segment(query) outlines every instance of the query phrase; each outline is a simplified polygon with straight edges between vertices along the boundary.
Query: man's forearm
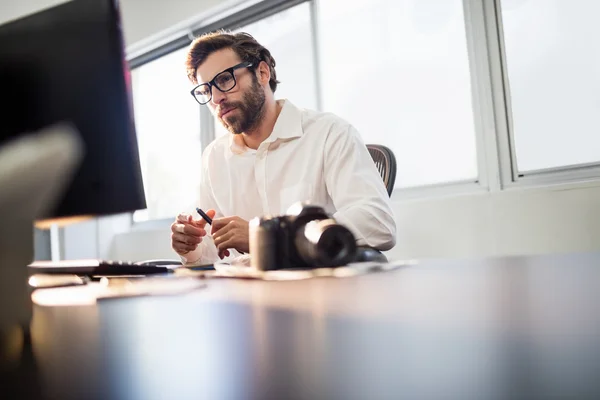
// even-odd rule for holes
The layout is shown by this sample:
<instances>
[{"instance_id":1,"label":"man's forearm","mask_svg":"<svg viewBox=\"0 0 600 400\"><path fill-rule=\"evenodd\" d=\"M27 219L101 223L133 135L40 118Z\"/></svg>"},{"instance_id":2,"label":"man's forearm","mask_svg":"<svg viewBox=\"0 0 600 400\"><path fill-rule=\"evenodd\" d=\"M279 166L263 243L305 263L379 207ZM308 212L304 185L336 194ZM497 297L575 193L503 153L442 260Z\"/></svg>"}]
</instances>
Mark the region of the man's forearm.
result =
<instances>
[{"instance_id":1,"label":"man's forearm","mask_svg":"<svg viewBox=\"0 0 600 400\"><path fill-rule=\"evenodd\" d=\"M374 205L357 205L348 207L339 211L334 214L334 218L341 224L347 227L355 236L359 245L366 245L381 250L388 250L395 246L396 238L396 225L392 213L382 209Z\"/></svg>"}]
</instances>

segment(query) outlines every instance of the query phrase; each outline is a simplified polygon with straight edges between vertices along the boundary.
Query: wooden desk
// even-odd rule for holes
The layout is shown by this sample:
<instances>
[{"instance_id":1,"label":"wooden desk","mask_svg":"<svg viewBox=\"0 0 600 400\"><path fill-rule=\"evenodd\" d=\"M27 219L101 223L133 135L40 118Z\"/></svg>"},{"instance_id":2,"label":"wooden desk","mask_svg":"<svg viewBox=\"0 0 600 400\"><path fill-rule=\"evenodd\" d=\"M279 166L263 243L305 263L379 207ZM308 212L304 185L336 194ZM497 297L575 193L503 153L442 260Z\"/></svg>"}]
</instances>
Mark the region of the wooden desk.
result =
<instances>
[{"instance_id":1,"label":"wooden desk","mask_svg":"<svg viewBox=\"0 0 600 400\"><path fill-rule=\"evenodd\" d=\"M435 399L600 398L600 253L554 256L492 259L476 261L430 261L392 272L342 279L327 278L293 282L211 280L206 288L184 296L142 298L104 301L95 307L36 307L32 333L37 369L23 367L11 377L35 376L37 380L27 387L33 393L43 393L52 398L111 399Z\"/></svg>"}]
</instances>

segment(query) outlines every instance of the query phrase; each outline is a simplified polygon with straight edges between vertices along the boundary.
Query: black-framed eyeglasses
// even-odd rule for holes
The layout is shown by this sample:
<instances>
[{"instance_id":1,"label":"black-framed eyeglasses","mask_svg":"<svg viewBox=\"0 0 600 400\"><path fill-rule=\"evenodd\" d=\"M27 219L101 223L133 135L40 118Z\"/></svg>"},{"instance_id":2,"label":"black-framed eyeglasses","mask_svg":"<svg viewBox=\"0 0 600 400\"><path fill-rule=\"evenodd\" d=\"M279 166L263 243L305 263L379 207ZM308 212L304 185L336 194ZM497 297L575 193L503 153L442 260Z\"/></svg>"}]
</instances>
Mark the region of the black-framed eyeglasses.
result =
<instances>
[{"instance_id":1,"label":"black-framed eyeglasses","mask_svg":"<svg viewBox=\"0 0 600 400\"><path fill-rule=\"evenodd\" d=\"M227 92L232 90L236 85L236 80L234 71L241 68L248 68L254 65L250 62L242 62L219 73L209 82L197 85L190 93L199 104L204 105L211 101L212 97L212 88L213 86L222 92Z\"/></svg>"}]
</instances>

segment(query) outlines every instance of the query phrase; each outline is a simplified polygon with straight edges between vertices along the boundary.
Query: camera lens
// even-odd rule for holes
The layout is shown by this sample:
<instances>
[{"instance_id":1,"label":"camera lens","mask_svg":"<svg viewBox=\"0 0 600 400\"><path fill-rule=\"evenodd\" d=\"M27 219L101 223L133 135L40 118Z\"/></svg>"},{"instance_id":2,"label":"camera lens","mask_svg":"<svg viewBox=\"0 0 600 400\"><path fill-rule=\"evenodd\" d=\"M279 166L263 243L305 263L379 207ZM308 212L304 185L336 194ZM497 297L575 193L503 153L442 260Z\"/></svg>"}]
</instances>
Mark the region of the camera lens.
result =
<instances>
[{"instance_id":1,"label":"camera lens","mask_svg":"<svg viewBox=\"0 0 600 400\"><path fill-rule=\"evenodd\" d=\"M312 266L319 267L331 267L345 265L354 260L356 249L355 239L351 232L345 227L336 223L333 219L327 219L325 220L314 220L307 223L303 229L299 229L296 234L295 241L296 248L299 254L306 263Z\"/></svg>"},{"instance_id":2,"label":"camera lens","mask_svg":"<svg viewBox=\"0 0 600 400\"><path fill-rule=\"evenodd\" d=\"M345 251L345 247L344 242L337 237L331 237L330 239L322 238L322 241L328 241L328 243L323 245L324 250L328 258L333 259L337 257L337 256Z\"/></svg>"}]
</instances>

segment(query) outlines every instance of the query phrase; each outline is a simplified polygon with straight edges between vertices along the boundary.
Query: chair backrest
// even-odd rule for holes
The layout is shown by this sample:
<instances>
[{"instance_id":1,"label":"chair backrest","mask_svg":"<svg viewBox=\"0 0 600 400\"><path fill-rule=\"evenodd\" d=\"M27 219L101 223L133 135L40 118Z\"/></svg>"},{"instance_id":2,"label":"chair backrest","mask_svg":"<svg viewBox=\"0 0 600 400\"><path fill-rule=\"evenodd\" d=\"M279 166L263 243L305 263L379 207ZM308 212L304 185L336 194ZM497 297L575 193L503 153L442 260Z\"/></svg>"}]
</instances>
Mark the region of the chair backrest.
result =
<instances>
[{"instance_id":1,"label":"chair backrest","mask_svg":"<svg viewBox=\"0 0 600 400\"><path fill-rule=\"evenodd\" d=\"M366 146L382 178L390 197L392 194L395 182L396 174L396 161L393 152L387 146L372 144L367 144Z\"/></svg>"}]
</instances>

